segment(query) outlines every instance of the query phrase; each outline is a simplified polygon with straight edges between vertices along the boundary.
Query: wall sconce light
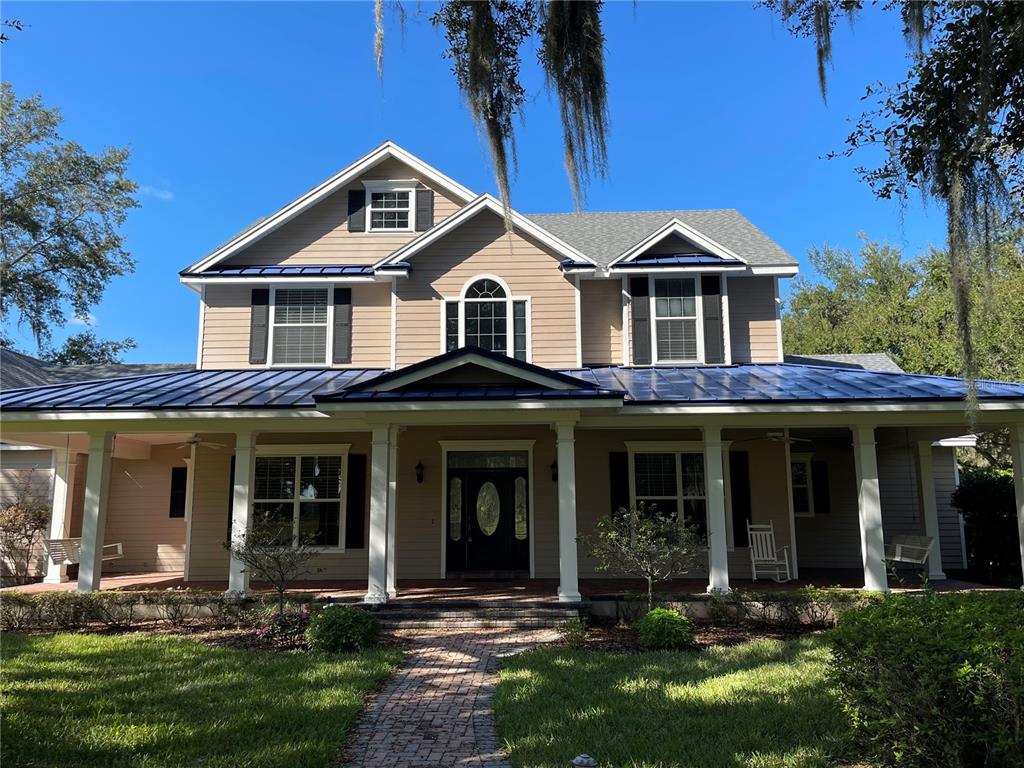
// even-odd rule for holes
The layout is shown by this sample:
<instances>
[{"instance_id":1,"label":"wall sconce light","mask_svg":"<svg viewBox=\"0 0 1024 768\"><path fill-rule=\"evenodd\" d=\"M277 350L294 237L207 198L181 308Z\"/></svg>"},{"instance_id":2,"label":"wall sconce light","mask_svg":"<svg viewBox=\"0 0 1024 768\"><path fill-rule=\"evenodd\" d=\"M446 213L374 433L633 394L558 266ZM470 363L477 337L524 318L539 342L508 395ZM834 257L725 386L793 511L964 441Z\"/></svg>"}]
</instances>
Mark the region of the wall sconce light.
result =
<instances>
[{"instance_id":1,"label":"wall sconce light","mask_svg":"<svg viewBox=\"0 0 1024 768\"><path fill-rule=\"evenodd\" d=\"M416 483L420 484L424 481L424 467L422 462L418 462L415 468Z\"/></svg>"},{"instance_id":2,"label":"wall sconce light","mask_svg":"<svg viewBox=\"0 0 1024 768\"><path fill-rule=\"evenodd\" d=\"M552 482L558 482L558 464L556 460L550 466L551 476Z\"/></svg>"}]
</instances>

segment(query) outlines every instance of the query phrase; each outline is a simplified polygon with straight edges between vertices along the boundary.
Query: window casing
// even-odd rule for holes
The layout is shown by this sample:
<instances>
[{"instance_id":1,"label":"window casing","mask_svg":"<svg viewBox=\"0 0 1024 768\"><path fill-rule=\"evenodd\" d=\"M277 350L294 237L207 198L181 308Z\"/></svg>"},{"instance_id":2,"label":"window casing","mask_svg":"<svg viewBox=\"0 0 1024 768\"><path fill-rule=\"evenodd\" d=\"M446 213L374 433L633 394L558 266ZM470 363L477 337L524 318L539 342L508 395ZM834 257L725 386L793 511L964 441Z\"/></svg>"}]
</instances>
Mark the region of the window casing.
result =
<instances>
[{"instance_id":1,"label":"window casing","mask_svg":"<svg viewBox=\"0 0 1024 768\"><path fill-rule=\"evenodd\" d=\"M630 502L634 507L641 503L649 508L655 506L660 514L678 515L683 522L698 522L702 529L707 523L707 482L702 444L698 442L668 443L650 442L646 443L628 443ZM731 551L734 547L728 452L728 445L723 443L723 465L725 498L727 545Z\"/></svg>"},{"instance_id":2,"label":"window casing","mask_svg":"<svg viewBox=\"0 0 1024 768\"><path fill-rule=\"evenodd\" d=\"M811 455L807 454L792 454L790 464L790 473L793 502L794 517L814 517L814 494Z\"/></svg>"},{"instance_id":3,"label":"window casing","mask_svg":"<svg viewBox=\"0 0 1024 768\"><path fill-rule=\"evenodd\" d=\"M702 305L699 278L686 276L658 277L650 276L651 324L653 361L657 363L699 363L704 361Z\"/></svg>"},{"instance_id":4,"label":"window casing","mask_svg":"<svg viewBox=\"0 0 1024 768\"><path fill-rule=\"evenodd\" d=\"M272 299L269 348L270 352L270 364L274 366L307 365L329 365L328 353L331 347L332 321L331 289L327 287L273 288Z\"/></svg>"},{"instance_id":5,"label":"window casing","mask_svg":"<svg viewBox=\"0 0 1024 768\"><path fill-rule=\"evenodd\" d=\"M313 453L260 455L256 457L253 490L253 510L255 522L277 526L277 541L283 546L296 546L301 542L315 547L334 550L343 548L345 500L344 483L347 478L347 452Z\"/></svg>"},{"instance_id":6,"label":"window casing","mask_svg":"<svg viewBox=\"0 0 1024 768\"><path fill-rule=\"evenodd\" d=\"M506 285L495 277L482 276L469 281L459 299L451 299L442 301L442 352L449 352L465 346L475 346L524 361L530 361L530 299L511 296Z\"/></svg>"},{"instance_id":7,"label":"window casing","mask_svg":"<svg viewBox=\"0 0 1024 768\"><path fill-rule=\"evenodd\" d=\"M391 184L372 184L366 181L367 197L367 209L366 226L368 232L411 232L414 228L415 206L415 187Z\"/></svg>"}]
</instances>

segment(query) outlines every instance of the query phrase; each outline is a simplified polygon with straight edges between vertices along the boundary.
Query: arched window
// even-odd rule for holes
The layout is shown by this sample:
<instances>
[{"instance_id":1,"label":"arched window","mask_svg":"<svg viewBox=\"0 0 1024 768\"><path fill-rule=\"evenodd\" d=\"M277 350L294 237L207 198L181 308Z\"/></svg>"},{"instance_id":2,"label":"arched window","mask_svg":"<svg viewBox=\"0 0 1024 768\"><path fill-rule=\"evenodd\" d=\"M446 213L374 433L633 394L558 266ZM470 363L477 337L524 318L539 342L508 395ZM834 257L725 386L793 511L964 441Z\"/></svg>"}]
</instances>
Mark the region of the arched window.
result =
<instances>
[{"instance_id":1,"label":"arched window","mask_svg":"<svg viewBox=\"0 0 1024 768\"><path fill-rule=\"evenodd\" d=\"M498 278L490 276L480 276L467 283L459 300L445 300L445 352L465 346L472 346L507 355L526 361L528 357L528 299L512 298L506 285Z\"/></svg>"}]
</instances>

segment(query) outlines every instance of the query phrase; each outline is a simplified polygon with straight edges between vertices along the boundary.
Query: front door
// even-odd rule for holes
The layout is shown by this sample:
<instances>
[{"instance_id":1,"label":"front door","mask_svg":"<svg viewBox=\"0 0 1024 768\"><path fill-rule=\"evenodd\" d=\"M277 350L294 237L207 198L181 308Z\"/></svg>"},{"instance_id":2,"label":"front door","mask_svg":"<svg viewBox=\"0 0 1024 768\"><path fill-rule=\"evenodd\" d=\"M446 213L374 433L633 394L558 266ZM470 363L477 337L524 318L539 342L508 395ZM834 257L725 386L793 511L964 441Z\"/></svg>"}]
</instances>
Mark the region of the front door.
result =
<instances>
[{"instance_id":1,"label":"front door","mask_svg":"<svg viewBox=\"0 0 1024 768\"><path fill-rule=\"evenodd\" d=\"M463 454L450 454L448 475L447 544L447 569L449 573L468 572L501 572L529 570L528 473L525 458L521 461L515 454L482 455L472 459L460 458ZM505 466L475 466L483 463L499 464Z\"/></svg>"}]
</instances>

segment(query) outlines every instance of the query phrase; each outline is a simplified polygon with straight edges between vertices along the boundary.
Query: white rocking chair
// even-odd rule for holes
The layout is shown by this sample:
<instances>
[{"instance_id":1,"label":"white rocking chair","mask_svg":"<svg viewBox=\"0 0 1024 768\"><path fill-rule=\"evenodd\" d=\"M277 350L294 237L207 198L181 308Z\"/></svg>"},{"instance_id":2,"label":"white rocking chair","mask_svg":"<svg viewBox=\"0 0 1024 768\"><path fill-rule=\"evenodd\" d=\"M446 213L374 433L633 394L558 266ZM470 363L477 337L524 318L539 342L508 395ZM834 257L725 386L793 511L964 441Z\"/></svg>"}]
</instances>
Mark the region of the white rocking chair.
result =
<instances>
[{"instance_id":1,"label":"white rocking chair","mask_svg":"<svg viewBox=\"0 0 1024 768\"><path fill-rule=\"evenodd\" d=\"M885 546L885 559L889 561L911 563L918 565L922 565L926 563L934 541L933 537L927 536L905 535L894 535Z\"/></svg>"},{"instance_id":2,"label":"white rocking chair","mask_svg":"<svg viewBox=\"0 0 1024 768\"><path fill-rule=\"evenodd\" d=\"M81 551L81 538L69 538L65 539L48 539L44 541L48 556L55 565L71 565L80 563ZM103 546L102 561L119 559L124 557L122 542Z\"/></svg>"},{"instance_id":3,"label":"white rocking chair","mask_svg":"<svg viewBox=\"0 0 1024 768\"><path fill-rule=\"evenodd\" d=\"M788 551L788 545L777 549L774 532L773 523L763 524L751 524L748 520L747 527L752 570L752 578L755 582L761 575L770 575L777 582L785 582L791 579Z\"/></svg>"}]
</instances>

